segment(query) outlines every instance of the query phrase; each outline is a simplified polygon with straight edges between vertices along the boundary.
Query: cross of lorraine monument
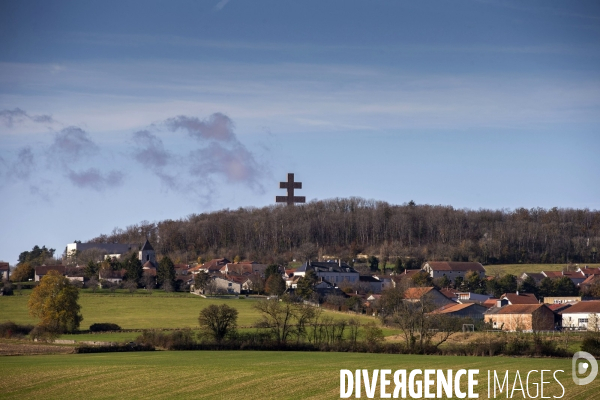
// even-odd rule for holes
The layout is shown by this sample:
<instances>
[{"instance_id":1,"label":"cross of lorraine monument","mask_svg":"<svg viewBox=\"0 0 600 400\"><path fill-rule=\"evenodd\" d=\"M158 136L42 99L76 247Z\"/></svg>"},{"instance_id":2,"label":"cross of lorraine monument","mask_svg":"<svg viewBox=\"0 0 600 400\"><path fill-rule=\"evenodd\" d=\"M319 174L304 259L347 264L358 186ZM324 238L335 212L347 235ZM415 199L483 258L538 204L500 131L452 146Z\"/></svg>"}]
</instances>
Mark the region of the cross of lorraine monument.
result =
<instances>
[{"instance_id":1,"label":"cross of lorraine monument","mask_svg":"<svg viewBox=\"0 0 600 400\"><path fill-rule=\"evenodd\" d=\"M305 196L294 196L294 189L302 189L302 182L294 182L294 173L288 173L288 178L287 182L280 182L280 189L287 189L287 196L276 196L276 203L287 203L288 206L292 206L296 203L305 203Z\"/></svg>"}]
</instances>

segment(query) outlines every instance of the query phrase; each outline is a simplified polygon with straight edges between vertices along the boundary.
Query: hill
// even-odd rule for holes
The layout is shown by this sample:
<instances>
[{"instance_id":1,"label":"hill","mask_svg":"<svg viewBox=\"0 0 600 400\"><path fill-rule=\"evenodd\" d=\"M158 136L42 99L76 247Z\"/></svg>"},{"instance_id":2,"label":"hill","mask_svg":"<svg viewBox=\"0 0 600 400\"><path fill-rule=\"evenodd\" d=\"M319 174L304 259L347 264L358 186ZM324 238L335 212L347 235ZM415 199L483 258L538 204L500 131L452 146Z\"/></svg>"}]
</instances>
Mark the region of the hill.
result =
<instances>
[{"instance_id":1,"label":"hill","mask_svg":"<svg viewBox=\"0 0 600 400\"><path fill-rule=\"evenodd\" d=\"M289 207L285 206L271 206L260 208L244 208L191 215L182 219L140 223L96 237L91 241L111 243L142 243L148 237L159 254L167 254L177 261L195 261L200 255L204 258L225 257L232 259L236 256L268 263L273 262L286 263L295 258L303 259L331 255L350 260L362 252L380 257L381 261L434 259L460 261L476 261L486 264L547 263L590 263L597 259L597 250L600 246L600 211L584 209L554 209L479 210L457 209L450 206L417 205L412 202L400 205L358 198L338 198Z\"/></svg>"}]
</instances>

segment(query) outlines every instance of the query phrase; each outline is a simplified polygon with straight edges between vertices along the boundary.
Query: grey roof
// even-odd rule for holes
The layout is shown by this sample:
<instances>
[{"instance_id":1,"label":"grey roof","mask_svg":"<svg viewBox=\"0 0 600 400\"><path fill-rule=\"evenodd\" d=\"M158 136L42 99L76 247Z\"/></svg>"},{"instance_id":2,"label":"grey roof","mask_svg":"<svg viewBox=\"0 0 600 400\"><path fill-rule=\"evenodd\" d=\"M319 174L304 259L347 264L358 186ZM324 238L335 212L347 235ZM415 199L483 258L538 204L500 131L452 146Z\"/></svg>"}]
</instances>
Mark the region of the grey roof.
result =
<instances>
[{"instance_id":1,"label":"grey roof","mask_svg":"<svg viewBox=\"0 0 600 400\"><path fill-rule=\"evenodd\" d=\"M342 262L341 266L336 262L311 262L307 265L306 263L297 269L296 268L296 272L304 272L308 269L312 269L316 272L326 272L349 273L354 273L358 274L359 273L346 263Z\"/></svg>"},{"instance_id":2,"label":"grey roof","mask_svg":"<svg viewBox=\"0 0 600 400\"><path fill-rule=\"evenodd\" d=\"M144 251L154 251L153 247L152 246L148 240L147 238L141 250Z\"/></svg>"},{"instance_id":3,"label":"grey roof","mask_svg":"<svg viewBox=\"0 0 600 400\"><path fill-rule=\"evenodd\" d=\"M128 252L138 246L130 244L110 243L95 243L77 243L76 248L79 251L83 251L91 249L98 249L103 251L108 254L123 254Z\"/></svg>"}]
</instances>

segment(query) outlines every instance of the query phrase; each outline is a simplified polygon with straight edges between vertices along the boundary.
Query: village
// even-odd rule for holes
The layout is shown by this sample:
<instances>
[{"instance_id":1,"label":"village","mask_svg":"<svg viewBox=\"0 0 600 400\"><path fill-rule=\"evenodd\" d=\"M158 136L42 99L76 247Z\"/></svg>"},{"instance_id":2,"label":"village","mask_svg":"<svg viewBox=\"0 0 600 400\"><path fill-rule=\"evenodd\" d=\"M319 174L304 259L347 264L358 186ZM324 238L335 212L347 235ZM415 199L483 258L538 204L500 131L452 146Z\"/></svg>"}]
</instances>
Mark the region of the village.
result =
<instances>
[{"instance_id":1,"label":"village","mask_svg":"<svg viewBox=\"0 0 600 400\"><path fill-rule=\"evenodd\" d=\"M569 266L562 271L542 271L538 273L524 273L520 276L486 276L486 271L482 264L473 262L426 261L419 269L367 269L360 261L347 263L338 258L321 261L306 260L296 267L263 264L256 262L218 258L195 264L172 264L170 279L161 279L160 265L153 247L147 239L143 245L95 243L72 243L67 246L65 259L60 264L35 266L32 281L38 282L51 271L57 271L79 287L122 288L151 290L158 287L167 291L187 291L202 296L281 296L285 294L294 296L308 304L336 311L353 312L376 316L383 310L382 296L393 290L400 292L404 302L428 302L428 314L467 319L493 330L530 332L572 330L579 331L600 331L600 300L595 298L600 284L600 268ZM113 269L126 254L137 254L142 273L134 286L127 268ZM88 265L79 265L75 256L87 253L101 255L107 268L92 268ZM7 263L0 263L1 280L8 281L10 268Z\"/></svg>"}]
</instances>

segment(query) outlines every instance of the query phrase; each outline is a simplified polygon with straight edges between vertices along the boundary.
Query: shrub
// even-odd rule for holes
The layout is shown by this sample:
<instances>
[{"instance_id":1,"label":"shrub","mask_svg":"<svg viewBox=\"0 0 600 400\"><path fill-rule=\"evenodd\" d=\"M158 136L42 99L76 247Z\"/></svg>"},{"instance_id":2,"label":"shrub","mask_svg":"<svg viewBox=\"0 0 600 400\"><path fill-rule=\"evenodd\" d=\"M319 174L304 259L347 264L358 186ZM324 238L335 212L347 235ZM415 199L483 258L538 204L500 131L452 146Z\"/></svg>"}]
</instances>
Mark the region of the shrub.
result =
<instances>
[{"instance_id":1,"label":"shrub","mask_svg":"<svg viewBox=\"0 0 600 400\"><path fill-rule=\"evenodd\" d=\"M122 329L119 325L112 323L96 323L91 325L89 330L92 332L99 332L114 331L118 331Z\"/></svg>"},{"instance_id":2,"label":"shrub","mask_svg":"<svg viewBox=\"0 0 600 400\"><path fill-rule=\"evenodd\" d=\"M596 357L600 357L600 336L596 335L588 334L584 337L581 347L582 350L591 354Z\"/></svg>"},{"instance_id":3,"label":"shrub","mask_svg":"<svg viewBox=\"0 0 600 400\"><path fill-rule=\"evenodd\" d=\"M156 349L150 345L131 343L126 344L122 344L114 346L96 346L82 345L75 348L75 353L93 353L116 352L122 352L145 351L153 351Z\"/></svg>"},{"instance_id":4,"label":"shrub","mask_svg":"<svg viewBox=\"0 0 600 400\"><path fill-rule=\"evenodd\" d=\"M2 288L0 288L0 295L8 296L9 295L13 295L13 291L12 284L9 282L7 282L3 284Z\"/></svg>"},{"instance_id":5,"label":"shrub","mask_svg":"<svg viewBox=\"0 0 600 400\"><path fill-rule=\"evenodd\" d=\"M42 325L38 325L32 329L29 335L32 339L36 339L40 340L49 341L53 340L59 336L58 332L47 327Z\"/></svg>"},{"instance_id":6,"label":"shrub","mask_svg":"<svg viewBox=\"0 0 600 400\"><path fill-rule=\"evenodd\" d=\"M21 337L29 334L34 328L32 325L18 325L11 321L6 321L8 322L0 323L0 337L3 338Z\"/></svg>"},{"instance_id":7,"label":"shrub","mask_svg":"<svg viewBox=\"0 0 600 400\"><path fill-rule=\"evenodd\" d=\"M184 329L180 330L177 330L170 333L165 333L155 330L145 330L135 339L135 343L172 350L181 349L189 349L196 343L191 330L189 329Z\"/></svg>"}]
</instances>

